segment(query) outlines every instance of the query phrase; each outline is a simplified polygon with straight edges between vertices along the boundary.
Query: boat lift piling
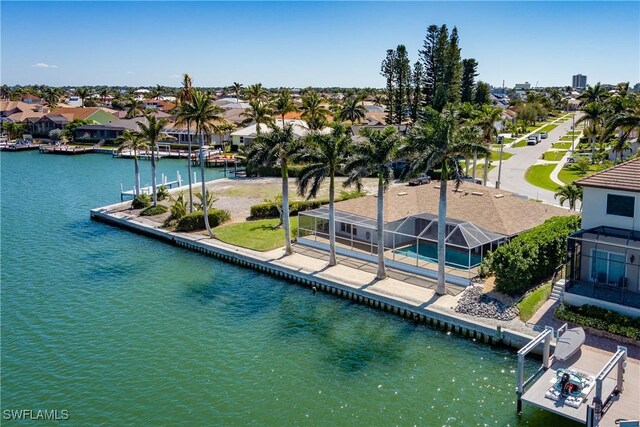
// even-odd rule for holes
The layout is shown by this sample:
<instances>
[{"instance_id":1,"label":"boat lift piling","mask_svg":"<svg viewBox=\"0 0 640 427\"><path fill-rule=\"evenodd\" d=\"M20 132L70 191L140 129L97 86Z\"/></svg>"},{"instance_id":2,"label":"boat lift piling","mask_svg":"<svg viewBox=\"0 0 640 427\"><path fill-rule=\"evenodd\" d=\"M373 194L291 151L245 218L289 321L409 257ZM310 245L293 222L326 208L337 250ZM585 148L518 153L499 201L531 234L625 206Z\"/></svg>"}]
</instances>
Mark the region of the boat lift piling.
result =
<instances>
[{"instance_id":1,"label":"boat lift piling","mask_svg":"<svg viewBox=\"0 0 640 427\"><path fill-rule=\"evenodd\" d=\"M612 396L617 395L624 390L624 374L627 362L627 348L622 346L617 346L617 350L613 357L609 360L601 370L596 377L595 394L593 399L593 403L587 406L587 414L586 427L592 427L597 426L602 416L603 411L611 402ZM603 403L603 383L607 376L617 365L616 385L612 393L609 394Z\"/></svg>"},{"instance_id":2,"label":"boat lift piling","mask_svg":"<svg viewBox=\"0 0 640 427\"><path fill-rule=\"evenodd\" d=\"M176 173L176 181L168 181L167 176L163 174L161 176L161 183L156 185L156 187L163 186L167 188L171 188L178 187L182 186L182 177L178 170ZM120 193L121 201L124 201L128 197L135 198L136 196L135 188L131 190L124 190L124 187L121 183L121 191ZM140 188L140 194L152 194L153 188L152 186L147 186ZM194 182L197 182L196 175L194 171Z\"/></svg>"},{"instance_id":3,"label":"boat lift piling","mask_svg":"<svg viewBox=\"0 0 640 427\"><path fill-rule=\"evenodd\" d=\"M523 397L527 385L550 367L551 363L550 350L551 339L554 334L554 330L551 326L546 326L544 331L518 351L517 390L517 414L522 415L522 395ZM541 342L544 342L543 355L543 363L539 369L525 381L524 378L524 359L526 355L537 347ZM566 328L566 324L562 326Z\"/></svg>"}]
</instances>

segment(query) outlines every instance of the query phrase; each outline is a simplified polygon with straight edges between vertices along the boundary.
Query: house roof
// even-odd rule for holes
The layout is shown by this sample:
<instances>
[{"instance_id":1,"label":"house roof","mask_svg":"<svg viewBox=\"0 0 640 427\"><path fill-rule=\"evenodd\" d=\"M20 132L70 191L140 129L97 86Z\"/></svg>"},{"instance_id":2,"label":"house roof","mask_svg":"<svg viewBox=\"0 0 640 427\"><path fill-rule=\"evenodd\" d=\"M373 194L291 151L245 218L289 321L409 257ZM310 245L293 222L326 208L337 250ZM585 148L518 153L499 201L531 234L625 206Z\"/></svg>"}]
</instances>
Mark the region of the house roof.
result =
<instances>
[{"instance_id":1,"label":"house roof","mask_svg":"<svg viewBox=\"0 0 640 427\"><path fill-rule=\"evenodd\" d=\"M589 187L604 188L619 190L640 192L640 158L636 158L607 169L576 181L574 182L578 185Z\"/></svg>"},{"instance_id":2,"label":"house roof","mask_svg":"<svg viewBox=\"0 0 640 427\"><path fill-rule=\"evenodd\" d=\"M29 111L24 111L16 112L6 117L13 122L23 122L29 120L33 121L38 119L45 115L44 113L35 111L27 110Z\"/></svg>"},{"instance_id":3,"label":"house roof","mask_svg":"<svg viewBox=\"0 0 640 427\"><path fill-rule=\"evenodd\" d=\"M525 199L515 194L502 190L464 182L455 193L450 182L447 200L447 217L454 220L472 223L492 232L508 236L518 234L534 227L554 216L565 216L575 214L569 210ZM403 186L393 186L386 192L384 202L384 218L386 222L397 221L413 215L428 214L437 215L439 204L439 181L431 184L413 187ZM366 196L335 203L335 209L373 219L377 218L377 197Z\"/></svg>"},{"instance_id":4,"label":"house roof","mask_svg":"<svg viewBox=\"0 0 640 427\"><path fill-rule=\"evenodd\" d=\"M12 101L2 100L0 103L0 111L8 111L15 110L24 112L29 111L34 111L39 107L35 104L30 104L20 101Z\"/></svg>"},{"instance_id":5,"label":"house roof","mask_svg":"<svg viewBox=\"0 0 640 427\"><path fill-rule=\"evenodd\" d=\"M72 121L78 119L82 120L87 118L94 114L98 111L101 110L110 114L112 110L107 109L100 107L73 107L69 108L63 107L59 107L50 112L53 114L62 114L66 115L68 114L72 115Z\"/></svg>"},{"instance_id":6,"label":"house roof","mask_svg":"<svg viewBox=\"0 0 640 427\"><path fill-rule=\"evenodd\" d=\"M293 133L298 137L304 137L310 132L309 128L306 122L302 120L285 120L285 123L293 126ZM257 136L256 127L256 123L253 124L235 131L230 134L232 136L253 137ZM261 132L269 132L269 126L265 124L261 124ZM281 128L283 128L282 119L275 120L275 125ZM325 127L319 132L324 133L329 132L331 128Z\"/></svg>"}]
</instances>

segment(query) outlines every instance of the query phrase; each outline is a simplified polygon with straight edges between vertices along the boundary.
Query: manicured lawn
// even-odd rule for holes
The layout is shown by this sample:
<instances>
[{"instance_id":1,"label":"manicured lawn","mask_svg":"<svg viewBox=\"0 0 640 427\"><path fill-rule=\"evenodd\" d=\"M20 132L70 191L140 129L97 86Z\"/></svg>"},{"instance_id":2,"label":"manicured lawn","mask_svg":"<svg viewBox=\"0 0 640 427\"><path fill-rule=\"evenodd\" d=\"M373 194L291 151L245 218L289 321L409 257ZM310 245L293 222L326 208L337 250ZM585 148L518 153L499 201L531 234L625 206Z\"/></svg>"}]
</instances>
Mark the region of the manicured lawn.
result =
<instances>
[{"instance_id":1,"label":"manicured lawn","mask_svg":"<svg viewBox=\"0 0 640 427\"><path fill-rule=\"evenodd\" d=\"M522 140L511 146L514 148L519 148L527 146L527 140L526 138Z\"/></svg>"},{"instance_id":2,"label":"manicured lawn","mask_svg":"<svg viewBox=\"0 0 640 427\"><path fill-rule=\"evenodd\" d=\"M572 166L562 168L558 175L559 179L566 184L570 184L576 180L593 174L605 168L603 165L590 165L589 170L586 174L582 175L576 167L572 165Z\"/></svg>"},{"instance_id":3,"label":"manicured lawn","mask_svg":"<svg viewBox=\"0 0 640 427\"><path fill-rule=\"evenodd\" d=\"M267 251L284 246L284 228L274 228L278 223L278 219L264 219L220 226L213 229L218 239L224 242L242 247L259 251ZM297 216L290 218L292 239L297 235L298 220Z\"/></svg>"},{"instance_id":4,"label":"manicured lawn","mask_svg":"<svg viewBox=\"0 0 640 427\"><path fill-rule=\"evenodd\" d=\"M494 161L499 161L500 157L500 151L499 149L497 150L493 150L492 153L491 160ZM514 155L503 150L503 161L507 160L508 159Z\"/></svg>"},{"instance_id":5,"label":"manicured lawn","mask_svg":"<svg viewBox=\"0 0 640 427\"><path fill-rule=\"evenodd\" d=\"M550 124L545 126L537 133L545 132L549 132L557 127L558 126L554 124Z\"/></svg>"},{"instance_id":6,"label":"manicured lawn","mask_svg":"<svg viewBox=\"0 0 640 427\"><path fill-rule=\"evenodd\" d=\"M566 150L562 151L548 151L544 153L544 160L551 161L559 161L566 154Z\"/></svg>"},{"instance_id":7,"label":"manicured lawn","mask_svg":"<svg viewBox=\"0 0 640 427\"><path fill-rule=\"evenodd\" d=\"M560 138L560 141L571 141L575 140L575 137L573 136L569 136L565 135Z\"/></svg>"},{"instance_id":8,"label":"manicured lawn","mask_svg":"<svg viewBox=\"0 0 640 427\"><path fill-rule=\"evenodd\" d=\"M546 301L551 293L552 289L551 283L547 283L528 293L525 296L517 305L520 312L519 317L523 322L527 322Z\"/></svg>"},{"instance_id":9,"label":"manicured lawn","mask_svg":"<svg viewBox=\"0 0 640 427\"><path fill-rule=\"evenodd\" d=\"M559 186L550 179L550 175L556 166L555 164L549 164L547 165L534 165L527 169L525 175L525 179L530 183L538 187L555 192Z\"/></svg>"},{"instance_id":10,"label":"manicured lawn","mask_svg":"<svg viewBox=\"0 0 640 427\"><path fill-rule=\"evenodd\" d=\"M560 142L552 144L552 148L567 150L570 148L571 148L571 142Z\"/></svg>"}]
</instances>

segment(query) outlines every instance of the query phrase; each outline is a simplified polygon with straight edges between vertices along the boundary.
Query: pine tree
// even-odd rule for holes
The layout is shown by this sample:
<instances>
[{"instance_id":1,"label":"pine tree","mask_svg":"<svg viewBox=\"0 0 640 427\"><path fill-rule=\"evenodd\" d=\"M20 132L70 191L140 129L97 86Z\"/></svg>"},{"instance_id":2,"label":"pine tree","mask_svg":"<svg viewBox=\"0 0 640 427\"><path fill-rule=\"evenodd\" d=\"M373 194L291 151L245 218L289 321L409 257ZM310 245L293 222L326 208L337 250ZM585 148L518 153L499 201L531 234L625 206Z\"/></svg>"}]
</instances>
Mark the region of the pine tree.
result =
<instances>
[{"instance_id":1,"label":"pine tree","mask_svg":"<svg viewBox=\"0 0 640 427\"><path fill-rule=\"evenodd\" d=\"M477 86L476 84L475 103L478 105L490 104L490 93L489 86L486 82L478 81Z\"/></svg>"},{"instance_id":2,"label":"pine tree","mask_svg":"<svg viewBox=\"0 0 640 427\"><path fill-rule=\"evenodd\" d=\"M432 107L438 111L442 111L448 99L447 92L446 81L447 55L449 51L449 33L446 25L442 25L439 29L436 43L434 47L435 63L435 72L434 74L435 90L431 103Z\"/></svg>"},{"instance_id":3,"label":"pine tree","mask_svg":"<svg viewBox=\"0 0 640 427\"><path fill-rule=\"evenodd\" d=\"M422 63L420 61L416 61L414 65L412 76L412 85L410 106L411 112L411 118L414 123L417 120L418 114L422 105L424 82L424 71Z\"/></svg>"},{"instance_id":4,"label":"pine tree","mask_svg":"<svg viewBox=\"0 0 640 427\"><path fill-rule=\"evenodd\" d=\"M424 75L423 98L426 104L431 104L435 92L436 80L436 66L435 47L437 42L439 30L436 25L430 25L427 29L427 33L423 45L423 50L419 51L420 57L420 61L422 62Z\"/></svg>"},{"instance_id":5,"label":"pine tree","mask_svg":"<svg viewBox=\"0 0 640 427\"><path fill-rule=\"evenodd\" d=\"M462 67L460 55L459 38L457 29L455 26L451 33L446 51L446 55L444 75L444 81L447 93L447 102L453 104L459 104L461 95L460 92L461 83Z\"/></svg>"},{"instance_id":6,"label":"pine tree","mask_svg":"<svg viewBox=\"0 0 640 427\"><path fill-rule=\"evenodd\" d=\"M387 122L388 124L392 123L394 115L393 116L394 106L394 87L395 75L394 71L395 57L395 51L392 49L387 49L386 56L381 65L381 74L386 80L387 111Z\"/></svg>"},{"instance_id":7,"label":"pine tree","mask_svg":"<svg viewBox=\"0 0 640 427\"><path fill-rule=\"evenodd\" d=\"M462 60L462 66L461 95L461 102L472 102L474 98L474 92L475 78L478 74L477 73L477 62L474 58L470 58Z\"/></svg>"},{"instance_id":8,"label":"pine tree","mask_svg":"<svg viewBox=\"0 0 640 427\"><path fill-rule=\"evenodd\" d=\"M408 105L407 101L410 84L411 70L410 63L405 45L398 45L395 52L394 58L394 62L395 92L394 101L395 105L394 110L394 114L395 122L400 126L406 115Z\"/></svg>"}]
</instances>

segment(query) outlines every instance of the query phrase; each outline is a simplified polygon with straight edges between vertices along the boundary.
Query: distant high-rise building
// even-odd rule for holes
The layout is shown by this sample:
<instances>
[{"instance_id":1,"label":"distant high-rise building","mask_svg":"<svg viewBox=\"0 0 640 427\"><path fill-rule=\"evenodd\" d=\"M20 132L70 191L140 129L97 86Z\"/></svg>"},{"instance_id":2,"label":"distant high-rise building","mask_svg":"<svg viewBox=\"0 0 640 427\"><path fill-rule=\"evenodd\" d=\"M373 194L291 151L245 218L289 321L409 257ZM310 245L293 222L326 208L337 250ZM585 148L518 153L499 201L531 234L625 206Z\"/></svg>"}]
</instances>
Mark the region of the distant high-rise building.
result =
<instances>
[{"instance_id":1,"label":"distant high-rise building","mask_svg":"<svg viewBox=\"0 0 640 427\"><path fill-rule=\"evenodd\" d=\"M581 89L585 89L587 84L587 75L578 74L577 75L573 75L572 80L572 87L574 88Z\"/></svg>"},{"instance_id":2,"label":"distant high-rise building","mask_svg":"<svg viewBox=\"0 0 640 427\"><path fill-rule=\"evenodd\" d=\"M515 84L514 89L517 91L530 90L531 88L531 84L528 82L524 82L526 83L519 83Z\"/></svg>"}]
</instances>

